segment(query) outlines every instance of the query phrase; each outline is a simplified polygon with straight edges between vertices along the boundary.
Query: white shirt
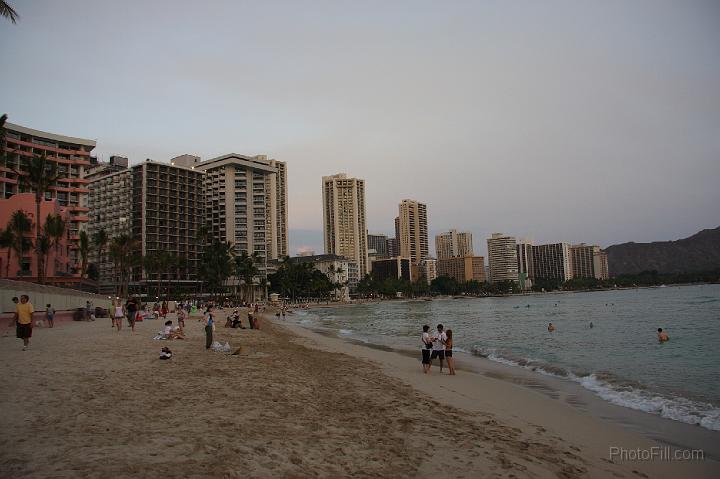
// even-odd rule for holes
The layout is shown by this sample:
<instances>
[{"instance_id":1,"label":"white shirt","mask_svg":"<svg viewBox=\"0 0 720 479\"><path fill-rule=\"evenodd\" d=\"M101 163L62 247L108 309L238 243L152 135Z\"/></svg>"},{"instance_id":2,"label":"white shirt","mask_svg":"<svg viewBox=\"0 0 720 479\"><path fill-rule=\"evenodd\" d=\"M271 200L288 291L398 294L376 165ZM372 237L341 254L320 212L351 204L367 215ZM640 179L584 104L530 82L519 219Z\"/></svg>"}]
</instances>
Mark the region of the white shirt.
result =
<instances>
[{"instance_id":1,"label":"white shirt","mask_svg":"<svg viewBox=\"0 0 720 479\"><path fill-rule=\"evenodd\" d=\"M426 349L426 344L430 343L430 338L429 333L425 332L423 332L421 338L421 347L422 349Z\"/></svg>"},{"instance_id":2,"label":"white shirt","mask_svg":"<svg viewBox=\"0 0 720 479\"><path fill-rule=\"evenodd\" d=\"M435 351L443 351L445 348L444 342L445 342L447 338L446 334L443 332L436 334L433 338L433 345L432 349Z\"/></svg>"}]
</instances>

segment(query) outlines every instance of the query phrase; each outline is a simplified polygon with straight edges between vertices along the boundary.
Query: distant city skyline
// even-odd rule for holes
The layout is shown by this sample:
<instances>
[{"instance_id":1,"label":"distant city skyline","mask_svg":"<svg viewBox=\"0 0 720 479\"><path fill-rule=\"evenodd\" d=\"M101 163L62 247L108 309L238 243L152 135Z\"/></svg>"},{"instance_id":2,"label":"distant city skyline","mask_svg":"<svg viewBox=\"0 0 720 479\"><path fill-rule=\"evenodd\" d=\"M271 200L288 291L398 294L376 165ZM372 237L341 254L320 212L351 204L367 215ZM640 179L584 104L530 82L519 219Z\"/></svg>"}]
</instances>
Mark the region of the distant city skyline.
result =
<instances>
[{"instance_id":1,"label":"distant city skyline","mask_svg":"<svg viewBox=\"0 0 720 479\"><path fill-rule=\"evenodd\" d=\"M474 233L477 254L487 256L483 241L497 231L543 243L562 242L608 245L630 241L643 242L679 239L718 225L720 161L720 28L720 3L707 1L567 2L458 2L445 6L433 2L344 4L329 2L216 3L202 9L167 1L110 3L85 1L40 1L15 3L20 19L16 26L7 22L0 27L6 88L0 91L0 106L11 122L44 131L97 140L97 157L125 156L133 165L148 158L165 163L179 154L196 154L206 160L231 151L249 155L264 155L288 163L290 254L303 247L322 252L322 199L317 186L323 176L343 171L366 180L368 231L392 235L396 207L403 198L420 198L427 206L431 255L436 234L453 228Z\"/></svg>"}]
</instances>

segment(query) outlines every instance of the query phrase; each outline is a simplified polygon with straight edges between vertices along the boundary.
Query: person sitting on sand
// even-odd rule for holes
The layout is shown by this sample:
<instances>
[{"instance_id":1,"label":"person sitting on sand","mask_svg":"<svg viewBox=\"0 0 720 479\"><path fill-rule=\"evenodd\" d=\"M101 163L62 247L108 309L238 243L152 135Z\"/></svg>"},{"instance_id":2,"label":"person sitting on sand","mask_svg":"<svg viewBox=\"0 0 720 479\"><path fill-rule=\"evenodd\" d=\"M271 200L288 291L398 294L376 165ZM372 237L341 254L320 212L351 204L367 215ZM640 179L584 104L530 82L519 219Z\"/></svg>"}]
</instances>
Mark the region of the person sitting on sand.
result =
<instances>
[{"instance_id":1,"label":"person sitting on sand","mask_svg":"<svg viewBox=\"0 0 720 479\"><path fill-rule=\"evenodd\" d=\"M552 332L556 330L556 327L550 322L547 329L548 329L548 332Z\"/></svg>"},{"instance_id":2,"label":"person sitting on sand","mask_svg":"<svg viewBox=\"0 0 720 479\"><path fill-rule=\"evenodd\" d=\"M658 340L661 342L665 342L669 340L669 337L667 333L663 331L663 329L662 328L658 328L657 333L658 331Z\"/></svg>"},{"instance_id":3,"label":"person sitting on sand","mask_svg":"<svg viewBox=\"0 0 720 479\"><path fill-rule=\"evenodd\" d=\"M167 360L172 358L172 351L167 347L163 347L159 359L163 360Z\"/></svg>"},{"instance_id":4,"label":"person sitting on sand","mask_svg":"<svg viewBox=\"0 0 720 479\"><path fill-rule=\"evenodd\" d=\"M452 330L448 329L445 334L446 334L445 351L445 356L449 370L449 375L456 375L454 364L453 353L452 349L453 345L453 341Z\"/></svg>"},{"instance_id":5,"label":"person sitting on sand","mask_svg":"<svg viewBox=\"0 0 720 479\"><path fill-rule=\"evenodd\" d=\"M421 337L421 348L423 371L425 374L429 373L431 364L431 351L433 343L428 332L429 330L429 326L424 324L423 331Z\"/></svg>"}]
</instances>

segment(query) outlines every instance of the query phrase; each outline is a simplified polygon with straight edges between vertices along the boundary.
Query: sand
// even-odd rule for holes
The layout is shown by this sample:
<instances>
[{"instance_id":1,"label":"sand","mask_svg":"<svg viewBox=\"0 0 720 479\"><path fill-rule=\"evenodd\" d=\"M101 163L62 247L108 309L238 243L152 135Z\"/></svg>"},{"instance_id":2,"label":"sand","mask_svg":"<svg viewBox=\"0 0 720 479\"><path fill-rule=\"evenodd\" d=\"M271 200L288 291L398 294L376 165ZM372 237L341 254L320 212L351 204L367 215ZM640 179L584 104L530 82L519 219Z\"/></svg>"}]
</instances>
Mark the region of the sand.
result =
<instances>
[{"instance_id":1,"label":"sand","mask_svg":"<svg viewBox=\"0 0 720 479\"><path fill-rule=\"evenodd\" d=\"M231 355L204 350L203 326L195 320L187 321L186 341L154 341L150 338L162 327L159 321L139 322L134 335L127 328L117 334L106 318L92 323L67 323L53 329L35 329L30 351L24 351L10 329L3 329L0 341L0 477L414 477L717 477L717 463L710 461L691 463L642 462L614 464L607 461L608 444L646 447L654 442L573 410L569 406L508 382L460 371L458 376L423 374L418 360L395 353L366 348L266 319L262 331L218 328L215 336L234 347L242 346L241 355ZM175 354L171 361L158 360L161 346L169 346Z\"/></svg>"}]
</instances>

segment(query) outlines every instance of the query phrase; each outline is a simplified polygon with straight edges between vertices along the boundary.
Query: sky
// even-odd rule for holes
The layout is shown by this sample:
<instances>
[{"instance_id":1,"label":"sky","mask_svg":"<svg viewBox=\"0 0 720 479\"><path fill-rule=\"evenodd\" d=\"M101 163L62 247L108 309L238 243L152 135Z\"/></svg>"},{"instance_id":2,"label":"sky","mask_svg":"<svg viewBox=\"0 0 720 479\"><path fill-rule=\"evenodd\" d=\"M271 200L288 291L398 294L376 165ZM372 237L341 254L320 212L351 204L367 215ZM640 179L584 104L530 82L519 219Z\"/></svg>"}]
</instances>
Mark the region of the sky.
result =
<instances>
[{"instance_id":1,"label":"sky","mask_svg":"<svg viewBox=\"0 0 720 479\"><path fill-rule=\"evenodd\" d=\"M451 228L473 232L476 254L486 254L486 240L494 231L545 242L585 242L604 246L629 241L674 240L720 223L720 1L583 0L416 1L149 1L9 0L21 16L17 26L0 18L0 112L8 113L11 122L46 131L97 140L96 154L101 160L118 153L136 163L148 158L163 161L187 152L206 159L232 152L249 155L264 154L288 164L290 249L323 251L321 176L342 172L365 179L368 231L392 234L399 201L408 198L427 203L432 253L435 234Z\"/></svg>"}]
</instances>

